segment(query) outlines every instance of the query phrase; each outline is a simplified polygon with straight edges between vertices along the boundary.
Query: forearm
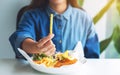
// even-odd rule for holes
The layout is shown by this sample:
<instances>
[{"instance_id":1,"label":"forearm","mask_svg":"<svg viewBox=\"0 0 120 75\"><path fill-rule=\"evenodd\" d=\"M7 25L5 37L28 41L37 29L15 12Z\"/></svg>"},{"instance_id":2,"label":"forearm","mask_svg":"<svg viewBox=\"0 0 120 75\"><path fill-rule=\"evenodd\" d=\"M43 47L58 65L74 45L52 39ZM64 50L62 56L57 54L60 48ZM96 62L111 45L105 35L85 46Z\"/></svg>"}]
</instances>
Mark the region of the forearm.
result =
<instances>
[{"instance_id":1,"label":"forearm","mask_svg":"<svg viewBox=\"0 0 120 75\"><path fill-rule=\"evenodd\" d=\"M26 39L22 42L21 47L24 51L30 54L34 54L39 53L39 51L36 45L38 45L36 44L38 43L33 40L29 38Z\"/></svg>"}]
</instances>

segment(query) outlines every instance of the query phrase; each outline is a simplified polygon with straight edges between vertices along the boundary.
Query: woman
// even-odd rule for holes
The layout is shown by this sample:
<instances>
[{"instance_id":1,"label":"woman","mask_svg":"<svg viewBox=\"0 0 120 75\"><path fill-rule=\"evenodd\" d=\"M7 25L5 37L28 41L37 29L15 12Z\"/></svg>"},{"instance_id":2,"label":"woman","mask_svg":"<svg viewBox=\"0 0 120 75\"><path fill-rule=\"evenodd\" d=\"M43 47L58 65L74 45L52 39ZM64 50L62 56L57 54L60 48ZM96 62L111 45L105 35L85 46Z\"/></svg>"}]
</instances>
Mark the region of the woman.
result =
<instances>
[{"instance_id":1,"label":"woman","mask_svg":"<svg viewBox=\"0 0 120 75\"><path fill-rule=\"evenodd\" d=\"M63 52L66 50L73 50L78 41L81 41L84 49L84 53L86 58L98 58L99 56L99 44L97 35L95 31L94 26L91 19L87 14L87 13L80 8L77 2L77 0L38 0L33 0L28 9L23 15L18 25L18 29L14 32L10 38L10 41L16 54L17 59L22 57L18 51L17 48L21 48L29 54L32 54L43 53L47 55L52 55L57 51ZM53 34L49 34L50 14L54 14L53 30Z\"/></svg>"}]
</instances>

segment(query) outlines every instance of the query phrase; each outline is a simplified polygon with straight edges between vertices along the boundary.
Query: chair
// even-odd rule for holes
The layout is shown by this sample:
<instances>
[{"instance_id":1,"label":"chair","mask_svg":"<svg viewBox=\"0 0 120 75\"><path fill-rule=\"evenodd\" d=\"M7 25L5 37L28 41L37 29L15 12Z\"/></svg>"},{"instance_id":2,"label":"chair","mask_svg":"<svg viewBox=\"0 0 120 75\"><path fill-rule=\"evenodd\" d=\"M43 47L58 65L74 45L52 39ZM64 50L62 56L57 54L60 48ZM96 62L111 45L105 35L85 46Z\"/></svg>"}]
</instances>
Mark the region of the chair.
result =
<instances>
[{"instance_id":1,"label":"chair","mask_svg":"<svg viewBox=\"0 0 120 75\"><path fill-rule=\"evenodd\" d=\"M26 6L22 7L19 11L17 15L17 17L16 20L17 18L16 25L16 31L18 28L19 22L22 16L28 7L29 6ZM26 59L17 51L15 50L18 50L14 47L13 48L13 49L15 53L15 58L20 59ZM9 40L12 46L14 46L14 44L15 41L12 40L13 37L14 39L17 38L12 35L10 39L9 37Z\"/></svg>"},{"instance_id":2,"label":"chair","mask_svg":"<svg viewBox=\"0 0 120 75\"><path fill-rule=\"evenodd\" d=\"M25 6L23 7L19 10L19 11L17 15L16 28L17 29L18 28L18 24L22 16L28 7L29 6Z\"/></svg>"}]
</instances>

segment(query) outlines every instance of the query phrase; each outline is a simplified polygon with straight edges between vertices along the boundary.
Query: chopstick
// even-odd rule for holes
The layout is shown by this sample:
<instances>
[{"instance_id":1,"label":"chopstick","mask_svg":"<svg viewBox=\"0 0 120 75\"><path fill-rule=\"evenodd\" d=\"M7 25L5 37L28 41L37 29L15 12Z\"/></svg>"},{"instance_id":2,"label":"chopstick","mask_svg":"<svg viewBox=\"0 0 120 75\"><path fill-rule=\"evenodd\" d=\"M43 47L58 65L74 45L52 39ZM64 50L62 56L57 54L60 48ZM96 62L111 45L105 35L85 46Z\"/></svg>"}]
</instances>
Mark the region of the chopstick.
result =
<instances>
[{"instance_id":1,"label":"chopstick","mask_svg":"<svg viewBox=\"0 0 120 75\"><path fill-rule=\"evenodd\" d=\"M54 33L53 32L53 14L50 14L50 34Z\"/></svg>"}]
</instances>

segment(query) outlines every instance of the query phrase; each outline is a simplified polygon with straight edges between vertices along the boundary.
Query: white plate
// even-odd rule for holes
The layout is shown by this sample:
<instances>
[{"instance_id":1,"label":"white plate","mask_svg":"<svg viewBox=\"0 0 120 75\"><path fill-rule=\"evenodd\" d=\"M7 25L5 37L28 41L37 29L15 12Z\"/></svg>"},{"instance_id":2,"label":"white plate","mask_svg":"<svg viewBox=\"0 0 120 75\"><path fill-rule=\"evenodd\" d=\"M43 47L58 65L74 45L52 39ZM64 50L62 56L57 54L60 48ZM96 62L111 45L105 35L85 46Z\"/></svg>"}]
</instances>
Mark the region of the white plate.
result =
<instances>
[{"instance_id":1,"label":"white plate","mask_svg":"<svg viewBox=\"0 0 120 75\"><path fill-rule=\"evenodd\" d=\"M64 74L69 73L76 72L79 67L82 67L83 64L79 62L79 64L77 61L76 63L71 65L63 66L59 68L49 68L44 65L45 64L40 64L30 63L31 67L38 71L46 73L57 74Z\"/></svg>"},{"instance_id":2,"label":"white plate","mask_svg":"<svg viewBox=\"0 0 120 75\"><path fill-rule=\"evenodd\" d=\"M69 53L78 59L78 61L74 64L70 65L62 66L59 68L49 68L47 67L43 64L37 64L33 62L32 58L29 57L25 51L20 49L19 47L18 50L26 59L27 59L31 66L33 68L38 71L46 73L56 74L60 74L71 73L77 72L77 70L81 68L84 64L82 64L86 62L86 58L85 60L84 55L82 48L81 42L78 42L78 43L73 51L75 52L73 52Z\"/></svg>"}]
</instances>

